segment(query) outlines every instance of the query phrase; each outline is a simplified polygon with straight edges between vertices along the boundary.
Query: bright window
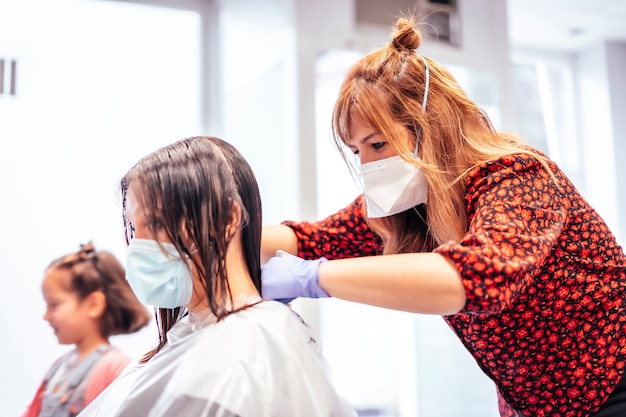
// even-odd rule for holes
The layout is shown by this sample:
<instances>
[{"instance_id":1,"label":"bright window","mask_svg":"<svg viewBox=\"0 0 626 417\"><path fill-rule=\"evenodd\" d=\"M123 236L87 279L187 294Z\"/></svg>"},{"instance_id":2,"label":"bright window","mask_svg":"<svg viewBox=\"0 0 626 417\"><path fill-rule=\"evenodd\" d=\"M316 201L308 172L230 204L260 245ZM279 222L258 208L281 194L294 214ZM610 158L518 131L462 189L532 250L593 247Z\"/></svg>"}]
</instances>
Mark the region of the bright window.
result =
<instances>
[{"instance_id":1,"label":"bright window","mask_svg":"<svg viewBox=\"0 0 626 417\"><path fill-rule=\"evenodd\" d=\"M565 60L550 60L538 57L524 56L513 59L512 71L515 102L515 112L516 132L520 134L525 142L549 155L564 171L584 195L584 185L579 151L580 147L575 122L575 103L574 84L571 65Z\"/></svg>"}]
</instances>

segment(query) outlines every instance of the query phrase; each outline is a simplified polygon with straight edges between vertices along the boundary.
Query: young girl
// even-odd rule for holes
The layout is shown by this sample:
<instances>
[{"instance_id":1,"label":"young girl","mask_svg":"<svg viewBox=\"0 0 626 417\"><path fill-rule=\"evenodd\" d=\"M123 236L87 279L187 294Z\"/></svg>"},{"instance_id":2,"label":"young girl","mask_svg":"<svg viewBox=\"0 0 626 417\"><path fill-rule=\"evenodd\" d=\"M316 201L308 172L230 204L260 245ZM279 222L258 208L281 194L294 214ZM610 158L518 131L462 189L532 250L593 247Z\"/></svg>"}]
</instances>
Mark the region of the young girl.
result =
<instances>
[{"instance_id":1,"label":"young girl","mask_svg":"<svg viewBox=\"0 0 626 417\"><path fill-rule=\"evenodd\" d=\"M356 416L355 411L337 394L329 380L319 345L301 318L287 306L274 301L263 301L260 295L261 202L256 180L251 168L235 148L220 139L209 137L192 137L160 149L140 160L121 180L123 214L127 232L127 279L140 300L158 308L159 342L155 349L147 354L140 366L127 368L79 417L147 416L160 417L234 416L245 417L293 416L328 417Z\"/></svg>"},{"instance_id":2,"label":"young girl","mask_svg":"<svg viewBox=\"0 0 626 417\"><path fill-rule=\"evenodd\" d=\"M75 416L107 386L132 359L109 344L109 337L113 335L134 333L149 323L150 314L133 293L125 279L125 270L119 261L110 252L97 252L91 243L82 246L78 252L66 255L52 262L46 270L42 285L42 291L47 307L44 319L50 323L60 344L73 344L74 348L54 362L40 386L32 402L23 417L56 417Z\"/></svg>"}]
</instances>

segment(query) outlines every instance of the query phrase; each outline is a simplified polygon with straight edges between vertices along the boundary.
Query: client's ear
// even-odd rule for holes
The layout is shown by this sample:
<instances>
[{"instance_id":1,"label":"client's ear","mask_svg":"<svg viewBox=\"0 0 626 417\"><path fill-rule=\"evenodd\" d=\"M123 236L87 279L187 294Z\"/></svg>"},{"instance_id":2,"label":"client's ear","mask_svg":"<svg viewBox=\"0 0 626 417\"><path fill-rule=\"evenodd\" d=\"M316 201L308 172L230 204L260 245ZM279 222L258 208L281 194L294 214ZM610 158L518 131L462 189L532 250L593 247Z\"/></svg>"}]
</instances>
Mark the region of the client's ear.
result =
<instances>
[{"instance_id":1,"label":"client's ear","mask_svg":"<svg viewBox=\"0 0 626 417\"><path fill-rule=\"evenodd\" d=\"M241 207L235 200L233 203L233 209L230 218L229 223L226 230L227 234L227 239L229 239L235 234L236 234L239 229L241 222L242 215L241 214Z\"/></svg>"}]
</instances>

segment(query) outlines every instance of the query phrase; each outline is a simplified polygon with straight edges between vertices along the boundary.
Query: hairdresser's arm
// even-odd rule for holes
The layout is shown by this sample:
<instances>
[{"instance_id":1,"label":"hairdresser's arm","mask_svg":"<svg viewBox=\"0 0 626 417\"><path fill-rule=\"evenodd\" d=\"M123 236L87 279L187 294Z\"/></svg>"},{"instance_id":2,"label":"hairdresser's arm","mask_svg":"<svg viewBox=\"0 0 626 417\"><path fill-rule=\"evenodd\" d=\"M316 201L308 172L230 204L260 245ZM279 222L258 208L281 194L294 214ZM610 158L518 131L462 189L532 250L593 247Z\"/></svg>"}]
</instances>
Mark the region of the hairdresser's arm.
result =
<instances>
[{"instance_id":1,"label":"hairdresser's arm","mask_svg":"<svg viewBox=\"0 0 626 417\"><path fill-rule=\"evenodd\" d=\"M457 313L464 307L466 300L466 293L456 266L447 257L434 253L412 253L337 260L321 263L318 270L320 287L333 297L355 302L386 308L411 312L445 315Z\"/></svg>"},{"instance_id":2,"label":"hairdresser's arm","mask_svg":"<svg viewBox=\"0 0 626 417\"><path fill-rule=\"evenodd\" d=\"M295 233L290 227L283 225L270 225L262 227L261 248L261 263L265 264L271 257L275 256L277 250L282 250L291 254L296 255L298 250L297 243L297 238Z\"/></svg>"},{"instance_id":3,"label":"hairdresser's arm","mask_svg":"<svg viewBox=\"0 0 626 417\"><path fill-rule=\"evenodd\" d=\"M314 260L324 257L328 259L339 259L377 255L382 254L383 248L382 241L368 226L364 218L364 196L362 194L341 210L318 221L313 222L303 221L285 221L276 226L263 226L262 238L261 259L263 265L276 254L276 250L281 249L286 252L308 260Z\"/></svg>"}]
</instances>

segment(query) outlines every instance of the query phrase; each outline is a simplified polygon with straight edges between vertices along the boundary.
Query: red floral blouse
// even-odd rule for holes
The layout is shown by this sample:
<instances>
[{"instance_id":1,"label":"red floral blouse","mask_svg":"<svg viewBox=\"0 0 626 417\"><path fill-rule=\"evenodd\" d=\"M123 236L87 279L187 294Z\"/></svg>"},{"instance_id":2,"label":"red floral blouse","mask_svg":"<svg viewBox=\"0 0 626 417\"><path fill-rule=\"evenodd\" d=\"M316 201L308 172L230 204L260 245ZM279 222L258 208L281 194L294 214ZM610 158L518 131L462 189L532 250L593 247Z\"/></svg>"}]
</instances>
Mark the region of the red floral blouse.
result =
<instances>
[{"instance_id":1,"label":"red floral blouse","mask_svg":"<svg viewBox=\"0 0 626 417\"><path fill-rule=\"evenodd\" d=\"M478 167L469 174L466 185L466 196L469 230L460 242L447 242L433 251L454 260L466 289L467 303L460 313L444 317L483 370L498 385L500 414L504 417L531 416L583 417L595 412L606 400L623 375L626 362L626 257L605 223L555 164L551 164L558 186L538 161L527 155L513 155ZM318 222L283 222L294 230L298 238L299 256L313 260L323 256L332 259L381 254L383 244L364 222L363 199L361 195L346 208Z\"/></svg>"}]
</instances>

